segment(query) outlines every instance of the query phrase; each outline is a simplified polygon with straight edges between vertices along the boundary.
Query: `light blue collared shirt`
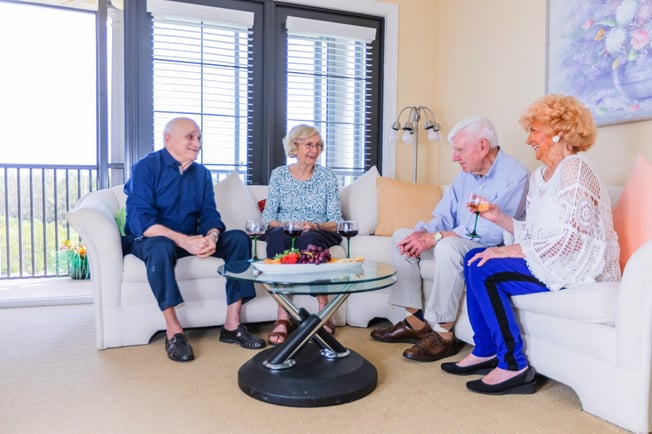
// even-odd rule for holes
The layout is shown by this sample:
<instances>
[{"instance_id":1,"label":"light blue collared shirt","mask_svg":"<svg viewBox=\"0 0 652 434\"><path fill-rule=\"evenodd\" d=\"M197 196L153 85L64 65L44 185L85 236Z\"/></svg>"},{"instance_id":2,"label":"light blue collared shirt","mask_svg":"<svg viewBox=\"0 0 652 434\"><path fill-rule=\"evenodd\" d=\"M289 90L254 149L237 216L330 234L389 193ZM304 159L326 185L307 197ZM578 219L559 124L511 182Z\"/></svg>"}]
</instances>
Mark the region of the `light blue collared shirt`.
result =
<instances>
[{"instance_id":1,"label":"light blue collared shirt","mask_svg":"<svg viewBox=\"0 0 652 434\"><path fill-rule=\"evenodd\" d=\"M483 176L462 172L454 180L450 188L445 193L433 212L433 219L428 222L420 222L415 226L415 230L425 230L432 233L439 231L453 231L462 238L466 238L466 234L472 231L476 215L468 210L466 204L471 193L475 193L498 205L503 212L512 217L522 220L525 214L525 204L529 175L527 168L514 158L499 150L496 159L487 174ZM478 221L477 232L481 237L475 240L487 246L503 244L503 229L497 225L480 217Z\"/></svg>"}]
</instances>

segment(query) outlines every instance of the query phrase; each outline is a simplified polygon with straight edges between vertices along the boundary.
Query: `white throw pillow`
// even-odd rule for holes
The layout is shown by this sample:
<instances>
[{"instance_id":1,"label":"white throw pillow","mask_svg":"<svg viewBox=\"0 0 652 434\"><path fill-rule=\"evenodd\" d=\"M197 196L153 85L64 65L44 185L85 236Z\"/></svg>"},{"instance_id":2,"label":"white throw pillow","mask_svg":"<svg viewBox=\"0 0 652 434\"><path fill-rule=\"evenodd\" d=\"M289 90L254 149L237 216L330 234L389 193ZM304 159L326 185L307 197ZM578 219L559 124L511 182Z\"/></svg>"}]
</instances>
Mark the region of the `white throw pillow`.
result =
<instances>
[{"instance_id":1,"label":"white throw pillow","mask_svg":"<svg viewBox=\"0 0 652 434\"><path fill-rule=\"evenodd\" d=\"M247 188L235 170L224 179L215 185L214 189L217 208L221 215L223 221L228 229L244 229L246 219L261 219L261 214L256 201Z\"/></svg>"},{"instance_id":2,"label":"white throw pillow","mask_svg":"<svg viewBox=\"0 0 652 434\"><path fill-rule=\"evenodd\" d=\"M349 220L356 220L358 223L359 235L369 235L374 233L378 221L377 214L378 203L377 194L376 180L380 175L376 167L374 165L364 174L357 179L352 183L340 190L340 196L343 218Z\"/></svg>"}]
</instances>

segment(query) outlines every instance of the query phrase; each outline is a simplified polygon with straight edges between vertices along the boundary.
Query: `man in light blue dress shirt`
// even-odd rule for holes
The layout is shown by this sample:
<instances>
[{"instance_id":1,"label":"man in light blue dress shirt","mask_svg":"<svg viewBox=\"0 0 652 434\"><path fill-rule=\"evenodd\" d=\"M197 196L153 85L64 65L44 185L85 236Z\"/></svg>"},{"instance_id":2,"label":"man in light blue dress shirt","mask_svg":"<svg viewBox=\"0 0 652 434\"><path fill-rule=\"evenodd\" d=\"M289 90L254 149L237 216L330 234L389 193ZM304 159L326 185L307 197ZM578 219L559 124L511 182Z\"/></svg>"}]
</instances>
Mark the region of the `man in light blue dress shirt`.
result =
<instances>
[{"instance_id":1,"label":"man in light blue dress shirt","mask_svg":"<svg viewBox=\"0 0 652 434\"><path fill-rule=\"evenodd\" d=\"M460 165L462 171L454 180L433 212L433 218L428 222L419 222L414 229L398 229L393 236L393 251L394 263L397 268L398 282L390 290L389 303L406 308L406 318L394 325L371 331L372 338L384 342L407 342L416 344L404 352L403 356L412 360L430 362L456 354L460 348L455 339L452 329L458 314L460 301L464 291L463 259L466 252L475 247L499 245L503 243L503 232L500 227L484 219L479 219L476 231L480 238L473 238L466 235L473 231L476 215L466 206L472 193L500 206L508 214L519 219L524 216L529 171L519 162L499 148L496 129L492 122L484 117L474 116L461 121L452 128L448 138L453 150L452 160ZM428 273L434 271L432 288L423 288L421 262L434 262L434 266L427 269Z\"/></svg>"}]
</instances>

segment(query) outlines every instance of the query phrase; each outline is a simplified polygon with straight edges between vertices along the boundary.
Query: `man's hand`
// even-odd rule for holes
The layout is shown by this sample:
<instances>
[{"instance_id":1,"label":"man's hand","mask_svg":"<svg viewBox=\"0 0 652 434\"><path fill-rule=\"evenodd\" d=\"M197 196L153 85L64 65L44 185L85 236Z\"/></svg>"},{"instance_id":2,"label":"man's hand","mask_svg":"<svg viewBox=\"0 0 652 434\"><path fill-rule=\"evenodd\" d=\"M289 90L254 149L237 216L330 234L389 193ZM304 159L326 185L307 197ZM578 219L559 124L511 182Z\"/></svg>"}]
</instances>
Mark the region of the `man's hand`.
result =
<instances>
[{"instance_id":1,"label":"man's hand","mask_svg":"<svg viewBox=\"0 0 652 434\"><path fill-rule=\"evenodd\" d=\"M172 230L160 224L154 224L147 229L143 234L148 237L159 236L163 236L172 240L178 247L182 248L193 255L203 258L211 256L216 250L216 237L210 234L211 230L206 236L198 235L186 235Z\"/></svg>"},{"instance_id":2,"label":"man's hand","mask_svg":"<svg viewBox=\"0 0 652 434\"><path fill-rule=\"evenodd\" d=\"M418 257L422 252L431 248L436 244L433 234L426 231L416 231L411 234L399 242L397 246L401 254L407 255L409 257Z\"/></svg>"},{"instance_id":3,"label":"man's hand","mask_svg":"<svg viewBox=\"0 0 652 434\"><path fill-rule=\"evenodd\" d=\"M205 236L197 235L187 236L189 235L181 235L177 243L179 246L193 255L202 258L210 257L216 251L216 244L214 236L210 235Z\"/></svg>"}]
</instances>

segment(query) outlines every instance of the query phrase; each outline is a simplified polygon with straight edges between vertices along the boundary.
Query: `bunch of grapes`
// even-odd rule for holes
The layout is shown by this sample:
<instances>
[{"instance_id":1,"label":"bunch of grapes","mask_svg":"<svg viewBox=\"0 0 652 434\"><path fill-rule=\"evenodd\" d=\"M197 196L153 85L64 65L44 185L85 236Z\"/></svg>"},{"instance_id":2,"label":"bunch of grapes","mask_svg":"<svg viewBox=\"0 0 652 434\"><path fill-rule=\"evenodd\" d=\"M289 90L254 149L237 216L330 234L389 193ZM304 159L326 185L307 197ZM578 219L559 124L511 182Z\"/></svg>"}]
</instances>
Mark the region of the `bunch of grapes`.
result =
<instances>
[{"instance_id":1,"label":"bunch of grapes","mask_svg":"<svg viewBox=\"0 0 652 434\"><path fill-rule=\"evenodd\" d=\"M305 264L316 264L327 263L331 259L331 255L329 250L321 247L310 244L308 245L306 250L301 251L298 263Z\"/></svg>"}]
</instances>

